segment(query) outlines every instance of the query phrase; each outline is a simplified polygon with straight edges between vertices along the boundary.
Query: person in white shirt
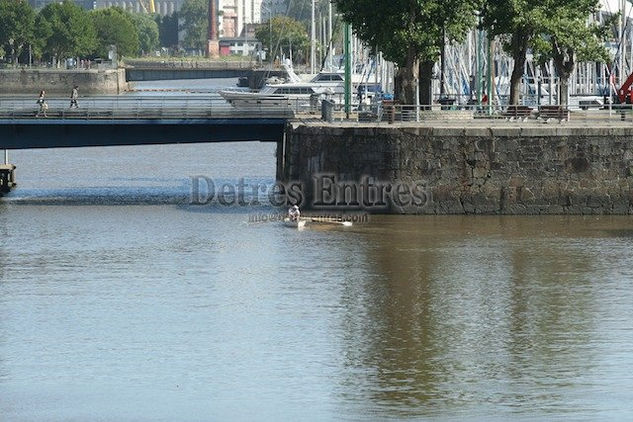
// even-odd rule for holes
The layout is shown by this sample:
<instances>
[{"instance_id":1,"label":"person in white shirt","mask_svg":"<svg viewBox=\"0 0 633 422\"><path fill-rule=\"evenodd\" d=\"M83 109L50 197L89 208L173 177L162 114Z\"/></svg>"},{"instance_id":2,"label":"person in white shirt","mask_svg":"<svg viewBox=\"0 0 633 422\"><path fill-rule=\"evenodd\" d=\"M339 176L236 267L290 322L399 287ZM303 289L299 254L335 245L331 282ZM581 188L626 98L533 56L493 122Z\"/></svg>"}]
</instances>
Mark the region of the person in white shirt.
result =
<instances>
[{"instance_id":1,"label":"person in white shirt","mask_svg":"<svg viewBox=\"0 0 633 422\"><path fill-rule=\"evenodd\" d=\"M76 84L71 91L70 102L70 108L74 108L72 107L78 108L78 102L77 104L78 94L78 87Z\"/></svg>"},{"instance_id":2,"label":"person in white shirt","mask_svg":"<svg viewBox=\"0 0 633 422\"><path fill-rule=\"evenodd\" d=\"M288 211L288 217L289 217L291 221L298 221L300 217L300 211L298 206L297 205L293 205Z\"/></svg>"}]
</instances>

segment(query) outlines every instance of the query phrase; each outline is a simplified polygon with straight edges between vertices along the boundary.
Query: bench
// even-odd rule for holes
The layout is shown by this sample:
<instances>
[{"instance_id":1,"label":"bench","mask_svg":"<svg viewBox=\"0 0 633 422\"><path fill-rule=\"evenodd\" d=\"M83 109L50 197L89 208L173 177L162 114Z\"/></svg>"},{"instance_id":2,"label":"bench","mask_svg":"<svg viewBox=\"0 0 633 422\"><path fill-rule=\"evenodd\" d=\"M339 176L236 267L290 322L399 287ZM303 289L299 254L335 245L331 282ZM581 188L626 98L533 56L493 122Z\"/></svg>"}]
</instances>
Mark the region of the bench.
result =
<instances>
[{"instance_id":1,"label":"bench","mask_svg":"<svg viewBox=\"0 0 633 422\"><path fill-rule=\"evenodd\" d=\"M603 107L603 103L599 100L595 99L591 100L580 100L579 102L579 106L582 110L586 110L594 108L599 109Z\"/></svg>"},{"instance_id":2,"label":"bench","mask_svg":"<svg viewBox=\"0 0 633 422\"><path fill-rule=\"evenodd\" d=\"M373 122L378 121L379 117L377 113L373 111L360 111L358 114L358 121L361 122Z\"/></svg>"},{"instance_id":3,"label":"bench","mask_svg":"<svg viewBox=\"0 0 633 422\"><path fill-rule=\"evenodd\" d=\"M533 110L531 107L519 105L509 105L506 110L502 115L509 120L524 120L528 119L531 115Z\"/></svg>"},{"instance_id":4,"label":"bench","mask_svg":"<svg viewBox=\"0 0 633 422\"><path fill-rule=\"evenodd\" d=\"M555 105L544 105L539 107L539 113L538 117L543 120L547 121L551 119L555 119L559 121L568 121L570 117L570 112L567 106Z\"/></svg>"}]
</instances>

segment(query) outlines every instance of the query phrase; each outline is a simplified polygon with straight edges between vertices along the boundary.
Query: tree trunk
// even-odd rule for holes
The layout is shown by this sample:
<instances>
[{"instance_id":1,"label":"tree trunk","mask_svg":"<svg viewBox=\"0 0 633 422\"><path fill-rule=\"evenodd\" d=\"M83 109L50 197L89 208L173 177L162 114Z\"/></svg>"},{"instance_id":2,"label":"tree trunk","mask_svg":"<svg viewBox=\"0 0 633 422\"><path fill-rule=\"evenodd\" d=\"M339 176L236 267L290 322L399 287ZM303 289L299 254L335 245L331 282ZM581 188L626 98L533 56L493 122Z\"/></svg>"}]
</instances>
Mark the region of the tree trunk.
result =
<instances>
[{"instance_id":1,"label":"tree trunk","mask_svg":"<svg viewBox=\"0 0 633 422\"><path fill-rule=\"evenodd\" d=\"M521 82L524 72L525 65L527 57L528 42L528 38L521 30L512 35L512 53L514 60L514 64L510 82L510 94L509 105L518 105L521 91Z\"/></svg>"},{"instance_id":2,"label":"tree trunk","mask_svg":"<svg viewBox=\"0 0 633 422\"><path fill-rule=\"evenodd\" d=\"M569 90L569 81L570 75L564 75L560 74L559 87L559 105L564 106L568 106Z\"/></svg>"},{"instance_id":3,"label":"tree trunk","mask_svg":"<svg viewBox=\"0 0 633 422\"><path fill-rule=\"evenodd\" d=\"M571 48L561 47L557 42L556 38L552 38L552 49L554 65L559 77L559 94L558 103L562 106L568 106L569 88L569 80L575 68L575 51Z\"/></svg>"},{"instance_id":4,"label":"tree trunk","mask_svg":"<svg viewBox=\"0 0 633 422\"><path fill-rule=\"evenodd\" d=\"M432 105L433 99L432 84L433 68L435 64L433 61L427 61L420 62L419 72L420 82L419 90L420 94L420 105Z\"/></svg>"},{"instance_id":5,"label":"tree trunk","mask_svg":"<svg viewBox=\"0 0 633 422\"><path fill-rule=\"evenodd\" d=\"M398 94L398 97L402 103L410 105L415 104L416 96L415 90L416 90L419 73L419 61L415 49L410 47L407 53L407 58L406 65L398 70L398 77L400 81Z\"/></svg>"}]
</instances>

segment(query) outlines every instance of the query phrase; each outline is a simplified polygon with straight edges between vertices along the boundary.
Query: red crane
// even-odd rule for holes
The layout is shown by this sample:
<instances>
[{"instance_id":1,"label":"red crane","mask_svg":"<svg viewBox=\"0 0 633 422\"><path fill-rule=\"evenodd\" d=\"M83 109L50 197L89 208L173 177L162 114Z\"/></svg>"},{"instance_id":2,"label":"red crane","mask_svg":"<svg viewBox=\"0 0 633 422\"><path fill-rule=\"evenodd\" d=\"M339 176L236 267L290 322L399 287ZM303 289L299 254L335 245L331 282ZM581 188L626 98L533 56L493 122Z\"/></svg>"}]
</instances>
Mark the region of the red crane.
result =
<instances>
[{"instance_id":1,"label":"red crane","mask_svg":"<svg viewBox=\"0 0 633 422\"><path fill-rule=\"evenodd\" d=\"M633 103L631 100L631 87L633 84L633 73L628 76L626 80L618 90L617 93L618 98L621 104L629 103Z\"/></svg>"}]
</instances>

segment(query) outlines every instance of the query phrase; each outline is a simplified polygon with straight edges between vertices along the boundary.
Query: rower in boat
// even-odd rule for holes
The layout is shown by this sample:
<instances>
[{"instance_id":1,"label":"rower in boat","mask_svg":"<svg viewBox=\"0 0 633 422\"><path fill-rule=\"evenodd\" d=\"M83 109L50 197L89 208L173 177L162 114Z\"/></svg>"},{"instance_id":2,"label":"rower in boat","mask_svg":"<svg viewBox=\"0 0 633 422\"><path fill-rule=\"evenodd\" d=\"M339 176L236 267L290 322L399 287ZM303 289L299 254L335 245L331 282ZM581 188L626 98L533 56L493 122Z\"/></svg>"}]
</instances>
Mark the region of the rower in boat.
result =
<instances>
[{"instance_id":1,"label":"rower in boat","mask_svg":"<svg viewBox=\"0 0 633 422\"><path fill-rule=\"evenodd\" d=\"M288 211L288 217L284 218L284 225L288 227L296 228L301 229L306 225L306 220L300 218L300 212L298 206L294 204Z\"/></svg>"},{"instance_id":2,"label":"rower in boat","mask_svg":"<svg viewBox=\"0 0 633 422\"><path fill-rule=\"evenodd\" d=\"M288 218L292 221L299 221L300 217L300 211L298 206L297 205L293 205L288 211Z\"/></svg>"}]
</instances>

